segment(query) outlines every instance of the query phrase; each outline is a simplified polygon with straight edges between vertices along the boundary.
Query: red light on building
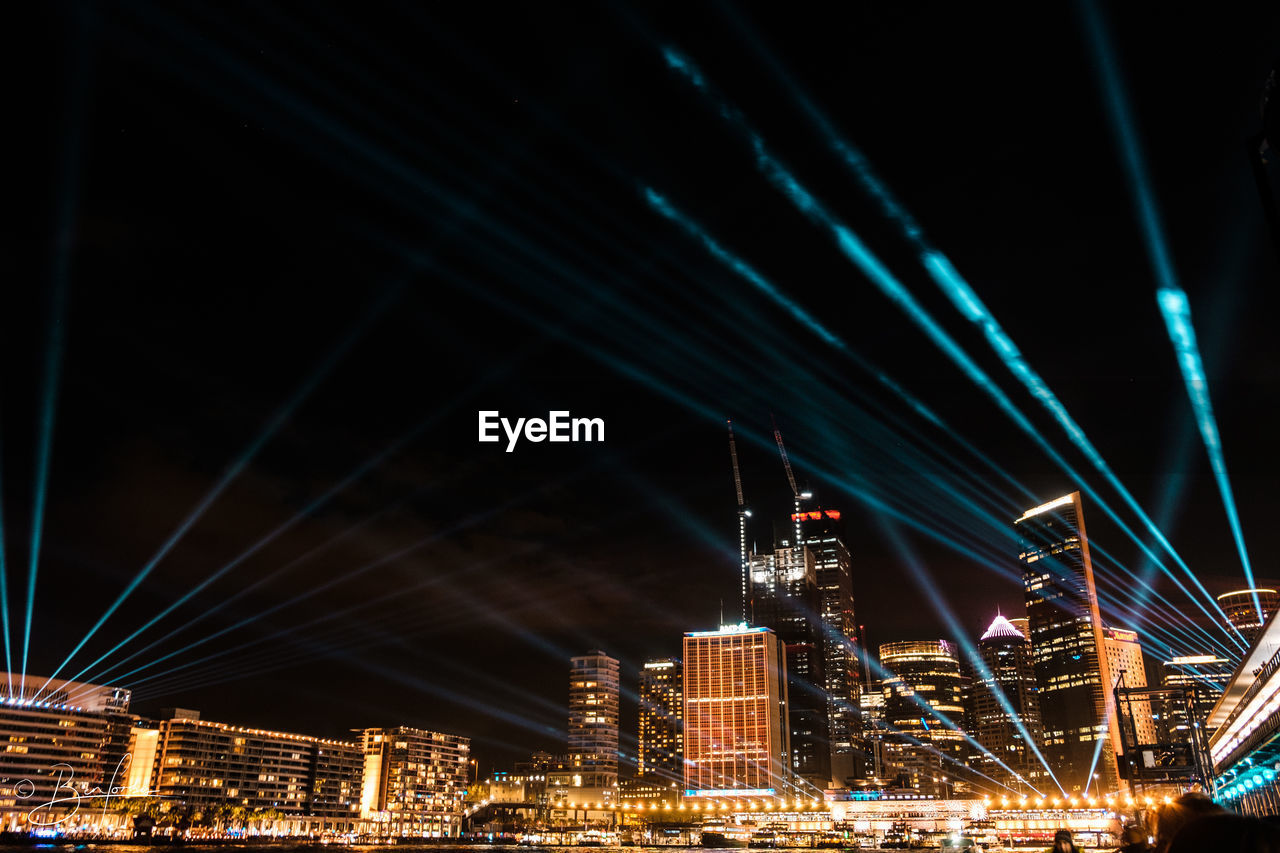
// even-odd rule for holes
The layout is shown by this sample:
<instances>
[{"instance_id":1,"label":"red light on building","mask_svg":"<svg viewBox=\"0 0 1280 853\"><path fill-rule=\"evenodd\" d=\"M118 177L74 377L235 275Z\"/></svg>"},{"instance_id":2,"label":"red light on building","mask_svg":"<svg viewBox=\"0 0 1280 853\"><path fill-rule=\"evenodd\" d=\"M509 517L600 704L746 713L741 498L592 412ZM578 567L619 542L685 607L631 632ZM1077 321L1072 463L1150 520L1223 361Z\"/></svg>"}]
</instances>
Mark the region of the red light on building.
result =
<instances>
[{"instance_id":1,"label":"red light on building","mask_svg":"<svg viewBox=\"0 0 1280 853\"><path fill-rule=\"evenodd\" d=\"M796 522L803 521L813 521L820 520L824 517L834 520L839 520L841 516L840 510L819 510L796 513L791 514L791 520Z\"/></svg>"}]
</instances>

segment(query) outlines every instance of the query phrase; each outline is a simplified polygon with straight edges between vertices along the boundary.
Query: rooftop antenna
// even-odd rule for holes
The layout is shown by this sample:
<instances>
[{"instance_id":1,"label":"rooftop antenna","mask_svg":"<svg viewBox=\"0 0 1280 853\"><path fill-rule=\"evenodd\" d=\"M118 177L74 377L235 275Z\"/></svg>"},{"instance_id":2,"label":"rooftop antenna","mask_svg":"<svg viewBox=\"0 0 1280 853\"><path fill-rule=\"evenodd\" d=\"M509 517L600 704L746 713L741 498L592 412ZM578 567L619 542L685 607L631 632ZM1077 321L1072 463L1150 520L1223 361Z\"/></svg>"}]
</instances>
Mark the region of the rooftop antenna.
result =
<instances>
[{"instance_id":1,"label":"rooftop antenna","mask_svg":"<svg viewBox=\"0 0 1280 853\"><path fill-rule=\"evenodd\" d=\"M746 540L746 519L752 516L751 510L745 505L736 448L736 444L731 420L727 420L729 444L738 510L738 534L740 550L741 594L741 621L746 622L748 614L748 566ZM723 602L722 604L722 621L723 619Z\"/></svg>"}]
</instances>

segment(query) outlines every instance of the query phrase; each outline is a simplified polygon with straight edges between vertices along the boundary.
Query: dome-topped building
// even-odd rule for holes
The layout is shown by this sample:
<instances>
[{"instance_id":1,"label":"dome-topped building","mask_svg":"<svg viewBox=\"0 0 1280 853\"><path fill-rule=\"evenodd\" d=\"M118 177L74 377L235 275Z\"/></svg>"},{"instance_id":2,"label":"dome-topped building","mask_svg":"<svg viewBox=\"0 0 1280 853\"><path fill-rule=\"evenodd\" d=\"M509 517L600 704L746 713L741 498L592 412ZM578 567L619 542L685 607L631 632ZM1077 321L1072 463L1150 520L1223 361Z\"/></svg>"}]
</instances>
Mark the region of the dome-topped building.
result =
<instances>
[{"instance_id":1,"label":"dome-topped building","mask_svg":"<svg viewBox=\"0 0 1280 853\"><path fill-rule=\"evenodd\" d=\"M992 754L1000 757L1007 766L1036 787L1046 774L1033 749L1028 748L1022 731L1015 723L1009 709L1017 714L1025 730L1035 741L1038 749L1043 738L1039 699L1031 655L1031 646L1025 635L1012 621L998 613L978 643L978 653L990 677L976 667L972 702L975 739ZM1019 790L1028 790L1028 786L990 759L980 757L983 772ZM1008 707L997 698L996 689L1006 698Z\"/></svg>"}]
</instances>

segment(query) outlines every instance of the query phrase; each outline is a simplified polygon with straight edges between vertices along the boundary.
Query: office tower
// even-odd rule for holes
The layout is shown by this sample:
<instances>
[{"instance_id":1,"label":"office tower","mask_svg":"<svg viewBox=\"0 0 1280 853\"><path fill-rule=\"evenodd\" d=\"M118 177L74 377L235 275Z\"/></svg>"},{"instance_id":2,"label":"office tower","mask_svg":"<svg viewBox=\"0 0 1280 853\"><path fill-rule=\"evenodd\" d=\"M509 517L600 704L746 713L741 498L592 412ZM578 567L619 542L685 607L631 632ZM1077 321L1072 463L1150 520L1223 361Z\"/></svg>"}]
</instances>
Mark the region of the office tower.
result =
<instances>
[{"instance_id":1,"label":"office tower","mask_svg":"<svg viewBox=\"0 0 1280 853\"><path fill-rule=\"evenodd\" d=\"M685 633L683 641L684 681L684 784L686 797L781 797L792 795L789 733L786 725L787 685L784 650L776 634L766 627L724 626L720 630Z\"/></svg>"},{"instance_id":2,"label":"office tower","mask_svg":"<svg viewBox=\"0 0 1280 853\"><path fill-rule=\"evenodd\" d=\"M367 819L379 819L384 822L389 835L404 837L457 837L461 834L462 806L466 791L470 757L469 738L403 726L387 728L371 728L360 731L359 747L363 757L363 781L360 798L360 815Z\"/></svg>"},{"instance_id":3,"label":"office tower","mask_svg":"<svg viewBox=\"0 0 1280 853\"><path fill-rule=\"evenodd\" d=\"M127 747L130 690L26 674L0 673L0 780L0 812L4 817L4 829L21 814L25 815L41 804L70 795L68 788L83 796L95 787L103 790L128 767L118 769ZM51 822L46 809L33 817L34 822Z\"/></svg>"},{"instance_id":4,"label":"office tower","mask_svg":"<svg viewBox=\"0 0 1280 853\"><path fill-rule=\"evenodd\" d=\"M1215 655L1177 656L1162 664L1161 685L1167 688L1190 688L1195 691L1189 718L1189 711L1179 702L1166 702L1158 726L1162 742L1184 742L1189 740L1188 730L1192 722L1198 722L1208 736L1216 730L1205 727L1208 716L1220 699L1235 670L1235 664Z\"/></svg>"},{"instance_id":5,"label":"office tower","mask_svg":"<svg viewBox=\"0 0 1280 853\"><path fill-rule=\"evenodd\" d=\"M998 614L977 644L977 653L987 672L975 667L970 710L972 721L971 734L990 755L977 755L977 770L1023 794L1039 788L1039 780L1047 774L1035 753L1043 738L1038 691L1034 674L1031 646L1023 633L1009 620ZM994 759L999 759L1006 767L1001 767ZM1029 744L1023 730L1033 741Z\"/></svg>"},{"instance_id":6,"label":"office tower","mask_svg":"<svg viewBox=\"0 0 1280 853\"><path fill-rule=\"evenodd\" d=\"M1280 605L1280 596L1275 589L1239 589L1220 595L1216 599L1226 616L1229 626L1238 632L1250 646L1257 640L1265 623ZM1261 608L1261 621L1254 599L1255 593Z\"/></svg>"},{"instance_id":7,"label":"office tower","mask_svg":"<svg viewBox=\"0 0 1280 853\"><path fill-rule=\"evenodd\" d=\"M1006 620L1012 625L1030 642L1030 634L1029 621L1027 617L1023 616Z\"/></svg>"},{"instance_id":8,"label":"office tower","mask_svg":"<svg viewBox=\"0 0 1280 853\"><path fill-rule=\"evenodd\" d=\"M899 787L911 787L942 798L950 794L964 751L964 737L957 729L964 713L962 674L954 646L945 640L887 642L880 646L880 662L886 673L882 684L885 724L884 749L887 777L897 777ZM938 713L950 721L951 725L941 721Z\"/></svg>"},{"instance_id":9,"label":"office tower","mask_svg":"<svg viewBox=\"0 0 1280 853\"><path fill-rule=\"evenodd\" d=\"M616 788L618 773L619 713L619 661L598 650L594 650L585 655L572 658L569 677L568 753L581 778L580 786L586 788Z\"/></svg>"},{"instance_id":10,"label":"office tower","mask_svg":"<svg viewBox=\"0 0 1280 853\"><path fill-rule=\"evenodd\" d=\"M1117 752L1120 744L1106 655L1102 652L1104 639L1080 497L1077 491L1026 511L1014 524L1020 537L1025 597L1045 739L1043 751L1060 784L1071 794L1115 791L1118 785Z\"/></svg>"},{"instance_id":11,"label":"office tower","mask_svg":"<svg viewBox=\"0 0 1280 853\"><path fill-rule=\"evenodd\" d=\"M1145 663L1137 633L1131 631L1104 626L1104 644L1111 684L1124 688L1143 689L1147 687ZM1157 730L1151 702L1146 698L1123 703L1118 709L1119 724L1125 727L1131 742L1135 744L1155 744L1158 740Z\"/></svg>"},{"instance_id":12,"label":"office tower","mask_svg":"<svg viewBox=\"0 0 1280 853\"><path fill-rule=\"evenodd\" d=\"M657 777L661 780L683 780L683 665L677 658L647 661L640 672L639 687L637 773L638 777Z\"/></svg>"},{"instance_id":13,"label":"office tower","mask_svg":"<svg viewBox=\"0 0 1280 853\"><path fill-rule=\"evenodd\" d=\"M364 760L356 743L244 727L201 719L198 710L166 709L153 728L140 724L132 730L133 780L144 790L153 789L157 797L184 802L195 810L211 813L220 806L249 809L274 809L284 815L339 819L349 823L359 818L360 782ZM142 783L149 764L151 771L149 784Z\"/></svg>"},{"instance_id":14,"label":"office tower","mask_svg":"<svg viewBox=\"0 0 1280 853\"><path fill-rule=\"evenodd\" d=\"M749 558L749 585L755 624L772 629L785 647L788 698L788 717L793 771L820 788L829 787L831 778L831 752L827 694L825 687L822 636L816 570L813 553L808 548L784 547L767 554L752 554Z\"/></svg>"},{"instance_id":15,"label":"office tower","mask_svg":"<svg viewBox=\"0 0 1280 853\"><path fill-rule=\"evenodd\" d=\"M813 553L821 623L819 642L822 654L832 757L832 775L839 784L849 777L865 773L859 694L861 670L856 651L858 632L853 599L851 558L841 526L841 511L833 509L817 509L795 513L801 536L800 544Z\"/></svg>"}]
</instances>

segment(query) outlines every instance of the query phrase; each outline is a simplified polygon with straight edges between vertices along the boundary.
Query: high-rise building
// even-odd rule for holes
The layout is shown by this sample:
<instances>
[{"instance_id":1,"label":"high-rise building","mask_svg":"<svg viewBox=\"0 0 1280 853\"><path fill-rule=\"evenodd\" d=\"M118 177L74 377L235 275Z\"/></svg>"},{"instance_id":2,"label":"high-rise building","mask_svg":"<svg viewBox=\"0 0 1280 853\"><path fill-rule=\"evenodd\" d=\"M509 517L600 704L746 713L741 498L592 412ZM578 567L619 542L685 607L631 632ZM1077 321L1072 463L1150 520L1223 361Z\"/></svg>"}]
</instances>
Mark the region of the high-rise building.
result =
<instances>
[{"instance_id":1,"label":"high-rise building","mask_svg":"<svg viewBox=\"0 0 1280 853\"><path fill-rule=\"evenodd\" d=\"M1104 626L1104 644L1111 683L1122 688L1146 689L1147 683L1144 659L1137 632ZM1117 710L1120 725L1127 728L1128 738L1135 744L1155 744L1158 740L1155 716L1149 699L1143 698L1123 703Z\"/></svg>"},{"instance_id":2,"label":"high-rise building","mask_svg":"<svg viewBox=\"0 0 1280 853\"><path fill-rule=\"evenodd\" d=\"M785 723L788 694L784 650L776 634L768 628L743 625L722 626L720 630L685 633L683 643L684 679L684 784L686 797L781 797L793 794L789 732Z\"/></svg>"},{"instance_id":3,"label":"high-rise building","mask_svg":"<svg viewBox=\"0 0 1280 853\"><path fill-rule=\"evenodd\" d=\"M618 660L597 649L585 655L571 658L569 679L568 753L580 777L580 786L586 788L616 788L618 771L620 665Z\"/></svg>"},{"instance_id":4,"label":"high-rise building","mask_svg":"<svg viewBox=\"0 0 1280 853\"><path fill-rule=\"evenodd\" d=\"M130 691L122 688L46 678L29 674L0 673L0 811L7 821L32 812L31 823L50 823L56 819L35 808L43 803L70 796L69 789L83 796L95 787L123 786L128 763L121 764L127 749Z\"/></svg>"},{"instance_id":5,"label":"high-rise building","mask_svg":"<svg viewBox=\"0 0 1280 853\"><path fill-rule=\"evenodd\" d=\"M1244 639L1247 645L1252 645L1260 635L1265 623L1280 605L1280 593L1273 589L1256 588L1232 591L1218 596L1217 601L1227 617L1229 627L1235 629ZM1261 618L1259 618L1259 605L1261 609ZM1255 594L1258 600L1255 605Z\"/></svg>"},{"instance_id":6,"label":"high-rise building","mask_svg":"<svg viewBox=\"0 0 1280 853\"><path fill-rule=\"evenodd\" d=\"M255 729L201 719L199 711L169 708L154 729L136 726L133 735L133 770L140 782L150 755L153 761L150 785L158 797L186 803L195 810L210 812L220 806L275 810L290 816L302 815L353 821L358 818L363 759L358 744L303 735Z\"/></svg>"},{"instance_id":7,"label":"high-rise building","mask_svg":"<svg viewBox=\"0 0 1280 853\"><path fill-rule=\"evenodd\" d=\"M820 615L822 623L819 639L822 656L832 756L832 775L839 784L849 777L865 773L864 746L862 742L860 700L861 669L857 654L858 627L856 622L852 586L852 561L842 528L842 512L834 509L816 509L796 513L802 545L813 554Z\"/></svg>"},{"instance_id":8,"label":"high-rise building","mask_svg":"<svg viewBox=\"0 0 1280 853\"><path fill-rule=\"evenodd\" d=\"M1194 696L1190 713L1181 703L1166 701L1158 725L1162 742L1184 742L1190 739L1188 732L1191 723L1196 722L1206 728L1205 735L1210 736L1216 729L1208 729L1205 722L1220 699L1235 670L1235 663L1215 655L1177 656L1162 664L1161 684L1167 688L1193 688Z\"/></svg>"},{"instance_id":9,"label":"high-rise building","mask_svg":"<svg viewBox=\"0 0 1280 853\"><path fill-rule=\"evenodd\" d=\"M805 547L784 547L767 554L752 554L749 558L749 586L755 623L773 630L785 647L792 771L821 788L829 787L831 778L831 751L819 600L814 554Z\"/></svg>"},{"instance_id":10,"label":"high-rise building","mask_svg":"<svg viewBox=\"0 0 1280 853\"><path fill-rule=\"evenodd\" d=\"M1045 738L1043 752L1059 783L1070 793L1113 791L1118 787L1117 752L1120 746L1119 728L1113 712L1112 680L1109 673L1091 560L1079 491L1027 510L1014 524L1020 537L1026 607Z\"/></svg>"},{"instance_id":11,"label":"high-rise building","mask_svg":"<svg viewBox=\"0 0 1280 853\"><path fill-rule=\"evenodd\" d=\"M466 791L470 753L469 738L403 726L365 729L360 732L359 748L363 756L363 778L360 797L360 816L379 821L386 829L384 834L403 837L457 837L461 834L462 806Z\"/></svg>"},{"instance_id":12,"label":"high-rise building","mask_svg":"<svg viewBox=\"0 0 1280 853\"><path fill-rule=\"evenodd\" d=\"M683 666L679 658L646 661L639 675L639 687L637 773L638 777L656 777L662 781L683 781Z\"/></svg>"},{"instance_id":13,"label":"high-rise building","mask_svg":"<svg viewBox=\"0 0 1280 853\"><path fill-rule=\"evenodd\" d=\"M1029 620L1026 616L1007 619L1007 621L1017 629L1029 642L1031 638L1030 635Z\"/></svg>"},{"instance_id":14,"label":"high-rise building","mask_svg":"<svg viewBox=\"0 0 1280 853\"><path fill-rule=\"evenodd\" d=\"M1022 632L1008 619L998 614L977 644L977 652L986 670L975 667L971 697L972 735L989 754L977 755L977 770L1007 786L1024 793L1038 789L1038 781L1047 774L1035 753L1043 739L1038 687L1035 680L1030 643Z\"/></svg>"},{"instance_id":15,"label":"high-rise building","mask_svg":"<svg viewBox=\"0 0 1280 853\"><path fill-rule=\"evenodd\" d=\"M949 794L964 753L964 736L957 729L964 715L962 674L954 645L944 640L887 642L880 646L880 662L886 674L882 684L885 723L884 750L887 777L897 777L899 786L919 789L923 792L945 797ZM943 722L939 714L952 724Z\"/></svg>"}]
</instances>

